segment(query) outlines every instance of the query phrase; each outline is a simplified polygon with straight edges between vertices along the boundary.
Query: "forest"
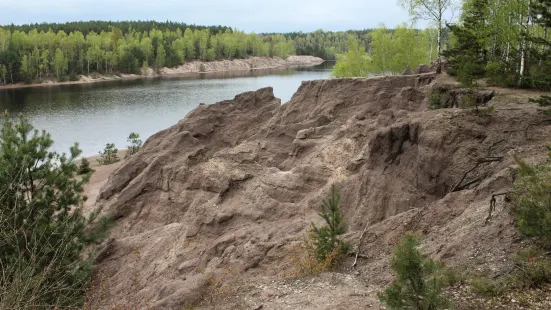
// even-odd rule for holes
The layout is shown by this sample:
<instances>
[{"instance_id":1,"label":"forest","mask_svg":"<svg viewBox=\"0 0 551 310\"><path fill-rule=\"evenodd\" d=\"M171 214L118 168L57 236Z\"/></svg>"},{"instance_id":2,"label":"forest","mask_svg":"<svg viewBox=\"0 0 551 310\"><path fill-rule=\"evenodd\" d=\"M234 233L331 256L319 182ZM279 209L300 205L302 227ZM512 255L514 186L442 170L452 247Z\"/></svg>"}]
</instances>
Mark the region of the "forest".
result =
<instances>
[{"instance_id":1,"label":"forest","mask_svg":"<svg viewBox=\"0 0 551 310\"><path fill-rule=\"evenodd\" d=\"M447 61L448 73L457 76L459 81L468 86L473 85L479 78L485 78L489 84L511 87L534 88L545 90L551 90L551 40L549 31L551 30L551 0L468 0L463 3L462 14L458 23L447 26L452 34L452 47L442 53Z\"/></svg>"},{"instance_id":2,"label":"forest","mask_svg":"<svg viewBox=\"0 0 551 310\"><path fill-rule=\"evenodd\" d=\"M290 55L311 55L334 60L338 54L347 50L347 36L354 35L364 47L369 47L369 30L342 32L324 32L320 30L312 33L264 34L247 33L227 27L219 26L208 27L169 22L115 22L91 21L54 24L11 25L0 27L0 84L40 81L46 77L53 76L59 81L79 79L77 75L95 72L106 73L139 73L141 68L150 67L155 69L178 66L185 62L195 60L210 61L224 59L245 58L251 56L276 56L284 58Z\"/></svg>"}]
</instances>

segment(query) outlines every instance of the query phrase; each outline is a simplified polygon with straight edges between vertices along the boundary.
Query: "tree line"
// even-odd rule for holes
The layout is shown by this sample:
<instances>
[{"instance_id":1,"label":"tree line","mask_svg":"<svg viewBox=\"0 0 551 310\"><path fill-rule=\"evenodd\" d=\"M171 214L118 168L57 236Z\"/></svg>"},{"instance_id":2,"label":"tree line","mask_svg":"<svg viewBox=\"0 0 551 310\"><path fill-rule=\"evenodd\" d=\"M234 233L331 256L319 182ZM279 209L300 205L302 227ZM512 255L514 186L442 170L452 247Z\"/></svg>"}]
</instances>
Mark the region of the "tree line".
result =
<instances>
[{"instance_id":1,"label":"tree line","mask_svg":"<svg viewBox=\"0 0 551 310\"><path fill-rule=\"evenodd\" d=\"M30 82L54 74L58 80L76 79L78 74L88 74L92 72L104 72L139 73L141 67L151 67L155 68L179 66L186 61L198 60L209 61L223 59L244 58L250 56L275 56L284 57L295 54L295 46L293 41L280 34L262 36L253 33L249 34L228 28L223 31L209 28L161 29L153 28L149 31L139 31L132 28L124 29L112 27L107 31L97 32L86 27L87 34L79 30L68 32L61 30L56 32L51 29L46 30L35 28L27 32L17 29L13 30L0 28L0 83Z\"/></svg>"},{"instance_id":2,"label":"tree line","mask_svg":"<svg viewBox=\"0 0 551 310\"><path fill-rule=\"evenodd\" d=\"M244 58L252 56L276 56L284 58L290 55L310 55L328 59L335 59L337 54L346 52L348 47L347 36L354 36L366 49L370 43L370 29L344 32L325 32L321 30L310 33L267 33L261 34L249 33L222 26L201 26L170 22L138 21L111 22L106 21L88 21L90 22L49 23L22 25L9 25L0 27L0 84L35 81L54 75L58 81L78 79L78 75L95 72L108 73L141 73L141 68L150 67L155 69L178 66L187 61L199 60L206 61L225 59Z\"/></svg>"}]
</instances>

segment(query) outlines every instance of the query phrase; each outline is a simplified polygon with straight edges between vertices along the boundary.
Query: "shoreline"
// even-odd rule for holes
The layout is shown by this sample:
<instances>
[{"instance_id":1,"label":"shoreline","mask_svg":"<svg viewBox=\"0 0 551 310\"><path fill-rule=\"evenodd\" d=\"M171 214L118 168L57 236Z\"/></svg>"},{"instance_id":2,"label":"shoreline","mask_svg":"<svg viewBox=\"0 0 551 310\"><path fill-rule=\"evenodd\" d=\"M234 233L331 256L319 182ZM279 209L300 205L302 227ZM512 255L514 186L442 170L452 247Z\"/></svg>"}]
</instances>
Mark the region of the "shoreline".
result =
<instances>
[{"instance_id":1,"label":"shoreline","mask_svg":"<svg viewBox=\"0 0 551 310\"><path fill-rule=\"evenodd\" d=\"M278 57L250 57L246 59L222 60L209 62L197 61L193 61L174 68L161 68L159 73L153 73L152 69L148 67L145 74L121 74L121 73L109 75L98 74L99 78L94 78L90 75L79 75L79 81L48 82L25 84L21 82L16 84L0 85L0 91L4 90L45 87L55 87L59 86L87 84L125 80L152 79L166 77L179 77L190 76L213 73L230 72L237 72L261 70L298 67L309 67L321 64L326 61L318 57L308 56L291 56L285 60ZM199 69L204 69L207 66L206 70L202 71Z\"/></svg>"}]
</instances>

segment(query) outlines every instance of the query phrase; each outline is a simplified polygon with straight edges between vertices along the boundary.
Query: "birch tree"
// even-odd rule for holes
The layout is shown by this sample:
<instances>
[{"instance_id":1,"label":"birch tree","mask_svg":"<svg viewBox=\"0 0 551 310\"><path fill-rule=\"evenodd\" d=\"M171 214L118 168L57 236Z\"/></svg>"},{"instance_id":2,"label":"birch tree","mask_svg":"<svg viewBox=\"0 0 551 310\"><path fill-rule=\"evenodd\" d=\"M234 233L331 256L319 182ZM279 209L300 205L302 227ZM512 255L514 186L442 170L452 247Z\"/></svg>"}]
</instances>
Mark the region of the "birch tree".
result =
<instances>
[{"instance_id":1,"label":"birch tree","mask_svg":"<svg viewBox=\"0 0 551 310\"><path fill-rule=\"evenodd\" d=\"M457 6L457 0L398 0L398 4L407 9L411 17L415 20L430 20L436 22L437 28L437 72L441 72L441 61L442 39L442 33L445 14L453 12Z\"/></svg>"}]
</instances>

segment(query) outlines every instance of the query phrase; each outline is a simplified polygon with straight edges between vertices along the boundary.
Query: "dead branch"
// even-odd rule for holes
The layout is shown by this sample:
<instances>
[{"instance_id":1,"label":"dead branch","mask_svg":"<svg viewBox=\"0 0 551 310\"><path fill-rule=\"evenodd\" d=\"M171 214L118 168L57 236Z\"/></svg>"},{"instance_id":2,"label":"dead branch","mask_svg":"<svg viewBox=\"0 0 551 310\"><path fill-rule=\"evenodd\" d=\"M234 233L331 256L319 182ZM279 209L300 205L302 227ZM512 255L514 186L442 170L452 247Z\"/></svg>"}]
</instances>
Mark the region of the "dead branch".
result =
<instances>
[{"instance_id":1,"label":"dead branch","mask_svg":"<svg viewBox=\"0 0 551 310\"><path fill-rule=\"evenodd\" d=\"M360 255L361 246L363 238L369 226L369 221L368 221L361 234L360 237L357 247L355 257L354 263L352 265L352 269L355 269L357 265L358 258Z\"/></svg>"},{"instance_id":2,"label":"dead branch","mask_svg":"<svg viewBox=\"0 0 551 310\"><path fill-rule=\"evenodd\" d=\"M485 220L484 226L485 225L487 225L492 217L492 213L495 211L497 200L496 198L502 196L506 196L511 193L509 192L502 192L504 193L493 194L490 201L490 205L488 217ZM506 198L507 200L507 197Z\"/></svg>"},{"instance_id":3,"label":"dead branch","mask_svg":"<svg viewBox=\"0 0 551 310\"><path fill-rule=\"evenodd\" d=\"M470 173L477 169L479 166L484 164L501 161L504 157L492 156L494 157L489 157L478 159L476 165L472 168L465 172L460 180L456 185L451 188L450 193L455 192L461 190L467 186L477 182L471 182L465 185L462 185L462 184L468 175ZM480 176L479 178L476 179L480 179Z\"/></svg>"},{"instance_id":4,"label":"dead branch","mask_svg":"<svg viewBox=\"0 0 551 310\"><path fill-rule=\"evenodd\" d=\"M488 148L487 155L489 157L491 156L491 152L492 152L494 148L500 144L509 140L511 136L515 131L509 131L509 132L506 138L500 140L494 143Z\"/></svg>"},{"instance_id":5,"label":"dead branch","mask_svg":"<svg viewBox=\"0 0 551 310\"><path fill-rule=\"evenodd\" d=\"M526 127L524 131L525 135L525 139L528 139L528 130L532 127L541 125L545 123L550 122L551 124L551 119L547 119L539 122L530 124Z\"/></svg>"}]
</instances>

